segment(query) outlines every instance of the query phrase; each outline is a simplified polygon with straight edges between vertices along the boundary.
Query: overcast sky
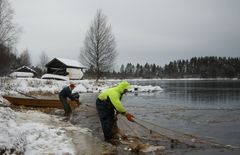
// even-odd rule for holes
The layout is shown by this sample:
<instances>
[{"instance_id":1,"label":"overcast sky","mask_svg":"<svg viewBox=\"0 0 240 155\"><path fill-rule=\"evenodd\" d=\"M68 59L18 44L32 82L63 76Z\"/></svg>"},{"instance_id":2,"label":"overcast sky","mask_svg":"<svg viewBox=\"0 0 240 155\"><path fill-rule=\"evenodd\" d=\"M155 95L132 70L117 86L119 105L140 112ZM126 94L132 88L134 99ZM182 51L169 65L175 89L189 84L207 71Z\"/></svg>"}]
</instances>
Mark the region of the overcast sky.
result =
<instances>
[{"instance_id":1,"label":"overcast sky","mask_svg":"<svg viewBox=\"0 0 240 155\"><path fill-rule=\"evenodd\" d=\"M117 67L128 62L144 64L147 62L162 65L176 59L185 59L197 56L223 56L240 57L240 0L11 0L12 7L15 12L15 22L23 29L17 45L17 50L20 52L27 48L30 52L33 64L37 64L40 53L44 50L50 58L58 57L67 58L78 60L80 49L82 47L86 32L96 13L97 9L102 9L103 13L107 16L109 22L112 26L112 31L116 39L118 55L117 60Z\"/></svg>"}]
</instances>

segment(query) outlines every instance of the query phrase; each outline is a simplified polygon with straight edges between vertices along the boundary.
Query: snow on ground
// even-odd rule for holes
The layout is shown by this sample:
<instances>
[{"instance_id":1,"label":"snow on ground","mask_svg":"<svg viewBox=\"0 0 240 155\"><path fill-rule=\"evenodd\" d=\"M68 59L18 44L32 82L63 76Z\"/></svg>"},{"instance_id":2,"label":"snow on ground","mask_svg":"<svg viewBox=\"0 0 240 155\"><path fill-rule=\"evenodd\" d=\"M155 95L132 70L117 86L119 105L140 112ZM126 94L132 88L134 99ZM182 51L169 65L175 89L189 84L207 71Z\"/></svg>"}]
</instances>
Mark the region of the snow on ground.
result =
<instances>
[{"instance_id":1,"label":"snow on ground","mask_svg":"<svg viewBox=\"0 0 240 155\"><path fill-rule=\"evenodd\" d=\"M7 150L14 149L18 152L25 152L25 154L49 153L54 152L68 152L73 154L74 152L72 145L64 134L64 131L60 129L45 125L43 121L50 120L50 116L43 114L39 112L29 112L25 113L19 112L15 112L9 108L0 108L1 128L1 136L0 148L6 148ZM62 143L60 146L54 143L62 141ZM49 149L49 143L51 147Z\"/></svg>"},{"instance_id":2,"label":"snow on ground","mask_svg":"<svg viewBox=\"0 0 240 155\"><path fill-rule=\"evenodd\" d=\"M16 112L9 108L0 107L0 127L1 125L0 132L0 150L9 150L13 149L15 152L22 153L24 152L25 155L40 154L76 154L76 151L72 142L72 139L67 136L66 130L75 130L79 132L79 134L89 134L89 130L75 126L67 122L63 122L56 116L50 115L37 111Z\"/></svg>"},{"instance_id":3,"label":"snow on ground","mask_svg":"<svg viewBox=\"0 0 240 155\"><path fill-rule=\"evenodd\" d=\"M25 93L32 92L39 92L39 93L43 92L51 94L56 94L61 91L62 88L72 83L76 84L76 87L73 92L85 93L86 92L99 92L108 88L116 85L121 80L104 80L97 83L96 82L95 80L84 80L64 81L51 80L32 78L19 78L15 79L7 78L0 78L0 94L4 94L8 93L12 94L17 93L16 91ZM162 88L158 86L150 86L152 85L145 86L137 85L133 85L132 89L129 91L134 92L147 92L162 91Z\"/></svg>"}]
</instances>

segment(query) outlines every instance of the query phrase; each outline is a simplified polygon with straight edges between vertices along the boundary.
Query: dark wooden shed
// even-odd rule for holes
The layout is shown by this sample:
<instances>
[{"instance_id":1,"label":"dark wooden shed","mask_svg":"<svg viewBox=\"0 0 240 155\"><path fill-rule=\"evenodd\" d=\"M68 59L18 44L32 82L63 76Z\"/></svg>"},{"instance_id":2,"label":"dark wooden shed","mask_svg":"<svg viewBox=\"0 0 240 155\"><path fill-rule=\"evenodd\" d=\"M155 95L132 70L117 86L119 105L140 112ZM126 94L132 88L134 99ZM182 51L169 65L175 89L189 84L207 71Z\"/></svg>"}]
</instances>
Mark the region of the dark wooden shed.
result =
<instances>
[{"instance_id":1,"label":"dark wooden shed","mask_svg":"<svg viewBox=\"0 0 240 155\"><path fill-rule=\"evenodd\" d=\"M75 60L60 58L55 58L45 65L46 69L47 67L47 73L49 74L53 74L67 76L71 79L81 79L83 75L83 69L85 69L85 68L82 64Z\"/></svg>"}]
</instances>

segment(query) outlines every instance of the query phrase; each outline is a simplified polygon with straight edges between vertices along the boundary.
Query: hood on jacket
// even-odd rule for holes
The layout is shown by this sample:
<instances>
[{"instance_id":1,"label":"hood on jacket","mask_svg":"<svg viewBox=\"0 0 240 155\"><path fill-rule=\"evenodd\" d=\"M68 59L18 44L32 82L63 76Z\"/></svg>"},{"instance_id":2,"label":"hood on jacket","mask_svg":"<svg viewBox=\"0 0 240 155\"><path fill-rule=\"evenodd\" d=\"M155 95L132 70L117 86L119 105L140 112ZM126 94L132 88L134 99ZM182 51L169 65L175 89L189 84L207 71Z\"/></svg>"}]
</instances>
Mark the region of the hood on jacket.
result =
<instances>
[{"instance_id":1,"label":"hood on jacket","mask_svg":"<svg viewBox=\"0 0 240 155\"><path fill-rule=\"evenodd\" d=\"M129 82L128 82L124 80L125 81L122 81L118 84L116 88L122 93L123 92L125 91L123 90L128 90L132 88L132 87Z\"/></svg>"}]
</instances>

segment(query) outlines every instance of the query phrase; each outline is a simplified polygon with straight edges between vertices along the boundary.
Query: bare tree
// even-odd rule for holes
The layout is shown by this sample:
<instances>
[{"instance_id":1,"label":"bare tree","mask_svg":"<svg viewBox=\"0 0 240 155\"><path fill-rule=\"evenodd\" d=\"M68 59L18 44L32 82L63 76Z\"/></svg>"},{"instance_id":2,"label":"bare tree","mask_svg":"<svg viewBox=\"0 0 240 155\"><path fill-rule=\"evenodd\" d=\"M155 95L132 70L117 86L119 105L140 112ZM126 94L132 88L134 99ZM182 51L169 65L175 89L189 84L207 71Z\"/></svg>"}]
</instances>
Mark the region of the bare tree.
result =
<instances>
[{"instance_id":1,"label":"bare tree","mask_svg":"<svg viewBox=\"0 0 240 155\"><path fill-rule=\"evenodd\" d=\"M17 58L15 53L12 53L12 50L16 42L18 34L19 31L20 33L20 28L19 28L12 22L13 20L13 16L14 14L12 9L11 8L10 3L6 0L0 0L0 75L5 75L10 72L10 70L17 62L16 60Z\"/></svg>"},{"instance_id":2,"label":"bare tree","mask_svg":"<svg viewBox=\"0 0 240 155\"><path fill-rule=\"evenodd\" d=\"M39 57L40 61L39 59L39 63L38 65L44 72L45 66L49 61L49 58L45 52L43 50L41 54Z\"/></svg>"},{"instance_id":3,"label":"bare tree","mask_svg":"<svg viewBox=\"0 0 240 155\"><path fill-rule=\"evenodd\" d=\"M8 1L6 0L0 0L0 44L6 46L6 47L10 47L14 44L15 44L18 34L20 31L20 29L12 22L14 13Z\"/></svg>"},{"instance_id":4,"label":"bare tree","mask_svg":"<svg viewBox=\"0 0 240 155\"><path fill-rule=\"evenodd\" d=\"M31 64L31 60L30 55L27 48L26 50L25 50L21 53L19 57L21 67L22 66L30 66Z\"/></svg>"},{"instance_id":5,"label":"bare tree","mask_svg":"<svg viewBox=\"0 0 240 155\"><path fill-rule=\"evenodd\" d=\"M112 33L111 27L112 26L107 23L107 17L103 14L101 10L98 10L94 19L86 35L84 43L84 47L81 49L80 56L80 62L89 68L92 68L96 75L97 80L101 77L102 73L110 70L113 66L117 55L116 48L115 38L113 34Z\"/></svg>"}]
</instances>

